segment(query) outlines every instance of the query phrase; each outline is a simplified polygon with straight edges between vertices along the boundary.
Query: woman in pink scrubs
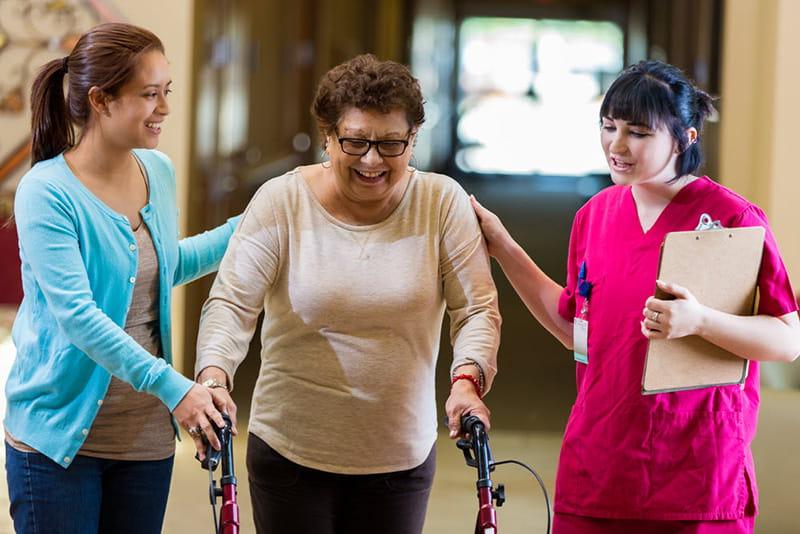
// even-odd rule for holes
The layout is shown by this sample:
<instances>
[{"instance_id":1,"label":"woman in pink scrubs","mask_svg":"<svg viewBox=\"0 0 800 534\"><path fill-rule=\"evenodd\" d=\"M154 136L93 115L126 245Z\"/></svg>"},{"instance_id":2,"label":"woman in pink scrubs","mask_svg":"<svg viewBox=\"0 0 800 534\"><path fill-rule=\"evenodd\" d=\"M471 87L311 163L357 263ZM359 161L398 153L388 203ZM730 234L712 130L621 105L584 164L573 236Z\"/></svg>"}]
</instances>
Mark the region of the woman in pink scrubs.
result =
<instances>
[{"instance_id":1,"label":"woman in pink scrubs","mask_svg":"<svg viewBox=\"0 0 800 534\"><path fill-rule=\"evenodd\" d=\"M496 216L472 199L491 253L537 320L569 349L575 349L577 396L566 427L556 479L554 534L583 533L752 533L759 503L751 445L756 429L759 401L759 361L793 361L800 352L800 326L793 290L764 213L744 198L704 176L694 175L702 160L700 145L703 121L712 110L711 97L691 84L678 68L656 61L646 61L626 69L609 88L601 107L601 142L614 184L594 196L576 213L570 238L566 288L549 278L513 239ZM667 232L694 230L704 212L726 227L764 226L766 235L758 282L760 300L758 316L734 316L708 308L684 288L663 280L657 285L677 298L669 301L653 298L661 244ZM744 388L735 385L642 396L641 381L648 339L681 337L695 334L752 362Z\"/></svg>"}]
</instances>

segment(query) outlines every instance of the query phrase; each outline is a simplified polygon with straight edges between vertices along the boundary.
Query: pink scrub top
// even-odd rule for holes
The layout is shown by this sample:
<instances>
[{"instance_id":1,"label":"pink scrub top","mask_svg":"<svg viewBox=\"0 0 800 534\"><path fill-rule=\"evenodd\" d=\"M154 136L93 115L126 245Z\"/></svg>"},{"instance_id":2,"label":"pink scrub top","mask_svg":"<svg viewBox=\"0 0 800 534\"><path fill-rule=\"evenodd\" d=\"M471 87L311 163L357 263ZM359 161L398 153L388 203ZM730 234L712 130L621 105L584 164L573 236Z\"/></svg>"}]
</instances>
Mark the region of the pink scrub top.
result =
<instances>
[{"instance_id":1,"label":"pink scrub top","mask_svg":"<svg viewBox=\"0 0 800 534\"><path fill-rule=\"evenodd\" d=\"M759 275L760 313L777 317L798 310L789 278L763 211L743 198L704 176L682 187L648 232L642 232L630 186L612 186L600 192L576 213L570 240L566 285L559 303L559 314L571 322L585 305L577 287L580 264L585 261L585 278L593 285L587 305L588 331L588 364L576 362L577 396L567 424L558 467L554 508L556 512L602 518L669 520L730 520L757 513L757 492L754 467L750 446L756 430L759 401L759 365L752 361L744 389L736 385L643 396L641 386L647 343L639 328L646 299L654 293L661 244L667 232L694 230L703 212L726 227L763 226L767 231Z\"/></svg>"}]
</instances>

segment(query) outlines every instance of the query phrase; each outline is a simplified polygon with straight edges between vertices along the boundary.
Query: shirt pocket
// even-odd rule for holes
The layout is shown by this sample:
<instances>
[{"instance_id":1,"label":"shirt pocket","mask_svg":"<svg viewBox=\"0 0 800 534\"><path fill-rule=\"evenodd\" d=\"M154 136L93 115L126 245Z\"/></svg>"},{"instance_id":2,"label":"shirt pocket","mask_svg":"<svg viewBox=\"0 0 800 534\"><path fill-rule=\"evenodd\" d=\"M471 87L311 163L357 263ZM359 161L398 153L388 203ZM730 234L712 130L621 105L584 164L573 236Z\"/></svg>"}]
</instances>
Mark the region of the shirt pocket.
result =
<instances>
[{"instance_id":1,"label":"shirt pocket","mask_svg":"<svg viewBox=\"0 0 800 534\"><path fill-rule=\"evenodd\" d=\"M584 399L579 399L573 406L565 431L558 466L556 499L562 506L566 504L572 513L591 515L600 511L634 515L640 509L644 494L642 490L648 478L648 461L644 450L647 430L647 415L637 403L623 403L611 413L604 407L594 405Z\"/></svg>"},{"instance_id":2,"label":"shirt pocket","mask_svg":"<svg viewBox=\"0 0 800 534\"><path fill-rule=\"evenodd\" d=\"M650 480L645 507L667 513L692 514L708 519L734 519L742 516L747 493L744 471L745 449L743 423L743 413L734 411L720 411L708 412L696 411L678 412L660 411L651 413L650 457Z\"/></svg>"},{"instance_id":3,"label":"shirt pocket","mask_svg":"<svg viewBox=\"0 0 800 534\"><path fill-rule=\"evenodd\" d=\"M575 289L575 317L583 317L581 315L585 305L589 314L591 311L592 303L600 302L605 298L604 291L604 286L605 274L599 274L595 276L588 276L586 281L589 283L591 289L587 297L583 296L580 289L580 281Z\"/></svg>"}]
</instances>

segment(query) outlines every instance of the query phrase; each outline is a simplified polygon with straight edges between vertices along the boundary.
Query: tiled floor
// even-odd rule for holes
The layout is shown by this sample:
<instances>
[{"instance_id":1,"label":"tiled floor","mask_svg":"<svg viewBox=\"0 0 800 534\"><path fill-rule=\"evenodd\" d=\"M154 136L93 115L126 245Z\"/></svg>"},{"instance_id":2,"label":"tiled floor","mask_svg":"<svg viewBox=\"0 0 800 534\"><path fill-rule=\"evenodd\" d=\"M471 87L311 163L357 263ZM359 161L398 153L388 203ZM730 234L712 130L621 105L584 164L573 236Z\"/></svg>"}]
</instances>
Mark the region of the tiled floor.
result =
<instances>
[{"instance_id":1,"label":"tiled floor","mask_svg":"<svg viewBox=\"0 0 800 534\"><path fill-rule=\"evenodd\" d=\"M764 390L759 433L753 447L756 460L761 499L761 512L755 529L758 534L800 534L800 521L797 517L800 489L800 457L797 453L797 445L800 441L800 391ZM472 534L477 508L475 489L475 470L466 466L461 453L446 436L440 436L437 454L438 466L424 534ZM207 499L207 476L190 458L188 451L180 450L165 527L167 533L209 532L212 521ZM546 515L543 497L535 479L521 468L514 466L499 466L493 475L494 481L505 483L507 503L497 511L502 534L545 533ZM555 469L561 435L553 433L491 431L491 444L496 460L519 459L535 468L544 480L552 497ZM244 471L243 439L237 439L236 464L240 469L240 501L243 523L242 532L253 532Z\"/></svg>"},{"instance_id":2,"label":"tiled floor","mask_svg":"<svg viewBox=\"0 0 800 534\"><path fill-rule=\"evenodd\" d=\"M800 533L800 521L796 516L800 483L800 457L795 449L800 440L800 392L765 390L759 435L754 445L761 493L761 510L756 531L761 534L783 534ZM463 458L452 442L441 436L438 445L438 466L424 534L472 533L477 506L474 487L475 471L464 464ZM208 481L206 472L200 469L184 441L178 448L176 467L164 531L168 533L211 533L212 517L207 495ZM543 498L536 482L526 471L514 466L501 466L495 471L494 480L506 484L507 504L497 511L502 534L526 534L545 531L546 518ZM491 436L492 449L497 460L512 458L522 460L535 468L545 481L552 496L554 473L560 439L559 434L492 431ZM244 465L243 438L235 440L236 465L240 479L239 492L243 533L253 532ZM0 516L0 534L12 533L7 513ZM0 491L0 508L8 509L6 487L2 483Z\"/></svg>"},{"instance_id":3,"label":"tiled floor","mask_svg":"<svg viewBox=\"0 0 800 534\"><path fill-rule=\"evenodd\" d=\"M441 436L438 445L437 456L438 466L424 534L473 533L477 509L475 486L476 471L466 466L462 454L446 436ZM191 452L181 444L173 483L164 532L168 533L201 532L211 533L213 521L207 495L208 477L195 461L188 461ZM514 466L498 466L493 476L494 480L505 484L507 504L497 510L502 534L545 532L546 514L543 496L535 479L521 468ZM547 485L552 498L554 471L560 439L559 435L531 434L496 432L491 434L491 443L496 460L515 458L521 459L536 469ZM244 462L243 439L236 439L236 466L240 471L239 500L243 533L253 532Z\"/></svg>"}]
</instances>

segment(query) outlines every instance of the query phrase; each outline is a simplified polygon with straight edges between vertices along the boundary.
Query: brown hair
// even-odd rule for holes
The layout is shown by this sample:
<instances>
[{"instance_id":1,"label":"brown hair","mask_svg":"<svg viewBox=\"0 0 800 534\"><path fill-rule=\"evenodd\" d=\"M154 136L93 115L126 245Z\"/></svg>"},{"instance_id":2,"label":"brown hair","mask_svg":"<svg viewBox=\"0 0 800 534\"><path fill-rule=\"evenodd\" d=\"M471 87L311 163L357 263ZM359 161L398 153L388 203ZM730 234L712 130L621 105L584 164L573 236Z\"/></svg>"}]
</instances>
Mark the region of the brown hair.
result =
<instances>
[{"instance_id":1,"label":"brown hair","mask_svg":"<svg viewBox=\"0 0 800 534\"><path fill-rule=\"evenodd\" d=\"M353 107L364 110L375 110L382 113L388 113L395 110L403 110L410 126L416 129L424 123L424 102L418 81L406 66L392 61L381 61L371 54L363 54L355 57L333 68L324 75L319 84L311 110L323 139L335 130L342 115L347 108Z\"/></svg>"},{"instance_id":2,"label":"brown hair","mask_svg":"<svg viewBox=\"0 0 800 534\"><path fill-rule=\"evenodd\" d=\"M82 35L68 56L48 62L38 72L32 86L31 102L32 116L32 164L51 158L76 144L74 126L85 127L90 119L89 90L94 86L113 97L133 76L140 57L146 53L154 50L164 53L164 47L159 38L150 31L133 25L121 23L107 23L96 26ZM67 94L64 93L64 79L67 74Z\"/></svg>"}]
</instances>

